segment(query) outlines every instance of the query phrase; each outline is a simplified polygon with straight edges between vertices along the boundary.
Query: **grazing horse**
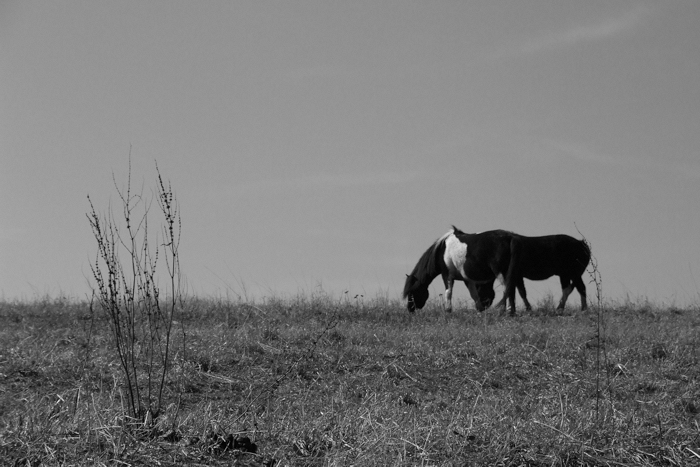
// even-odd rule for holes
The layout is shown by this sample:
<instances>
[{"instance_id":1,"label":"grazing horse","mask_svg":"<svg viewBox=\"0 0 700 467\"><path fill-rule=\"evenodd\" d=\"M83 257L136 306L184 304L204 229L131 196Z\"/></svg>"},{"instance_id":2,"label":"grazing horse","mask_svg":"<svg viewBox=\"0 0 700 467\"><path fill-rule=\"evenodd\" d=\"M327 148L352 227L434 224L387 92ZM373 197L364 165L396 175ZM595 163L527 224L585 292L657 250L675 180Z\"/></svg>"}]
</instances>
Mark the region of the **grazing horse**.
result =
<instances>
[{"instance_id":1,"label":"grazing horse","mask_svg":"<svg viewBox=\"0 0 700 467\"><path fill-rule=\"evenodd\" d=\"M495 297L493 285L499 271L507 269L509 256L501 256L502 248L497 248L497 244L506 241L500 237L509 233L504 231L497 231L478 234L466 234L454 226L451 230L434 242L423 254L411 273L407 276L402 297L407 299L407 310L412 312L423 307L429 296L428 286L438 275L442 276L446 288L445 299L447 312L452 310L451 300L454 280L464 281L476 306L477 310L482 311L491 305ZM492 255L495 250L499 255Z\"/></svg>"},{"instance_id":2,"label":"grazing horse","mask_svg":"<svg viewBox=\"0 0 700 467\"><path fill-rule=\"evenodd\" d=\"M453 226L451 230L434 242L422 255L411 274L407 277L402 297L408 298L407 309L412 312L423 307L429 296L428 287L434 278L441 274L446 288L446 309L451 312L451 299L454 280L463 280L467 286L478 310L482 311L490 306L495 296L492 284L499 275L503 275L505 286L504 296L497 306L505 309L507 299L511 306L511 315L515 315L515 289L519 292L527 310L532 309L526 295L524 279L543 280L555 275L559 276L563 293L558 308L564 308L567 299L575 286L581 296L581 309L586 309L586 291L581 277L590 260L590 252L586 243L565 235L555 235L540 237L528 237L502 230L496 230L472 234L465 233Z\"/></svg>"},{"instance_id":3,"label":"grazing horse","mask_svg":"<svg viewBox=\"0 0 700 467\"><path fill-rule=\"evenodd\" d=\"M527 310L532 309L526 298L523 279L536 280L544 280L555 275L559 276L562 289L562 296L557 309L563 309L570 294L574 288L580 293L582 311L587 308L586 289L582 277L589 263L591 255L589 247L586 242L561 234L535 237L531 237L510 233L510 243L501 247L509 249L510 260L507 270L502 269L498 270L504 276L505 288L503 299L495 306L505 309L507 299L511 307L511 314L515 314L515 288L519 291Z\"/></svg>"}]
</instances>

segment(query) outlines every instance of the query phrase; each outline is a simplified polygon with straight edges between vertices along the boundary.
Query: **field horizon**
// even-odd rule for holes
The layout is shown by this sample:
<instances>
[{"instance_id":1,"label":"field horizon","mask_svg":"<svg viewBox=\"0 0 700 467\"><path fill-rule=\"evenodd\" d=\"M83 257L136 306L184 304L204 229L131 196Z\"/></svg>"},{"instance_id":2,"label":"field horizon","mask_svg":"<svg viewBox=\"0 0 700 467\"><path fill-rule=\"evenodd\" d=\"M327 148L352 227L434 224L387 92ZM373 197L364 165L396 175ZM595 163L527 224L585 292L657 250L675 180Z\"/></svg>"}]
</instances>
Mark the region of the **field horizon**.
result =
<instances>
[{"instance_id":1,"label":"field horizon","mask_svg":"<svg viewBox=\"0 0 700 467\"><path fill-rule=\"evenodd\" d=\"M479 314L470 301L458 300L452 313L443 312L439 297L432 298L424 309L409 315L402 300L345 293L335 296L320 289L310 293L258 300L188 297L176 314L171 368L166 379L163 410L155 420L137 423L126 415L124 386L107 316L89 302L62 297L0 302L0 463L7 465L236 465L265 466L304 465L498 465L509 466L700 465L700 337L700 306L679 307L642 300L603 301L582 312L571 304L564 310L556 310L552 295L513 318L491 309Z\"/></svg>"}]
</instances>

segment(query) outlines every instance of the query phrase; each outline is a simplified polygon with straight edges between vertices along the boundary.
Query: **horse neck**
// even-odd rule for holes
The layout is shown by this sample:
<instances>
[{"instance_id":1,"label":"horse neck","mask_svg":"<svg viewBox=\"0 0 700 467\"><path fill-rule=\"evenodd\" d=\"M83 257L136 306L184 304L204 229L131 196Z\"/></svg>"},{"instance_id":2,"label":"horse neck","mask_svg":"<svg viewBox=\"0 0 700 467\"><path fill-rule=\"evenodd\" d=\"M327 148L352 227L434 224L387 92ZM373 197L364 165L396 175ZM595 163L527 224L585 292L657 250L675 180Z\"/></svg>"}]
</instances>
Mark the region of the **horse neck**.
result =
<instances>
[{"instance_id":1,"label":"horse neck","mask_svg":"<svg viewBox=\"0 0 700 467\"><path fill-rule=\"evenodd\" d=\"M419 260L411 275L417 280L413 288L427 288L436 277L441 274L445 266L443 259L445 240L452 232L448 232L439 239L425 251Z\"/></svg>"},{"instance_id":2,"label":"horse neck","mask_svg":"<svg viewBox=\"0 0 700 467\"><path fill-rule=\"evenodd\" d=\"M428 274L424 274L415 285L414 288L423 288L427 289L434 279L440 275L440 272L436 272L430 271L430 273Z\"/></svg>"},{"instance_id":3,"label":"horse neck","mask_svg":"<svg viewBox=\"0 0 700 467\"><path fill-rule=\"evenodd\" d=\"M413 274L418 280L416 285L426 288L430 285L435 278L442 274L442 270L444 267L444 263L442 257L437 257L440 255L436 255L426 264L425 264L420 274Z\"/></svg>"}]
</instances>

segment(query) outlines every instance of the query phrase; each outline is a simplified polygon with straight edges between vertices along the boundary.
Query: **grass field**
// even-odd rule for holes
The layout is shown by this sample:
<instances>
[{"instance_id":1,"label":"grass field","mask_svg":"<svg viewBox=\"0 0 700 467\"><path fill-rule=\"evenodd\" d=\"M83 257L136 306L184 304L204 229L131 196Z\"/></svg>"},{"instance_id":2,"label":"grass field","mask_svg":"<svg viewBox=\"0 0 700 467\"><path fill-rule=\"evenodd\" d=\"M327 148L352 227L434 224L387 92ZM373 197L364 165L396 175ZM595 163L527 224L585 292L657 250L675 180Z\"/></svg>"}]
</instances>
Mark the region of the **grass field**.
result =
<instances>
[{"instance_id":1,"label":"grass field","mask_svg":"<svg viewBox=\"0 0 700 467\"><path fill-rule=\"evenodd\" d=\"M0 465L248 465L255 466L312 465L375 466L404 465L485 465L590 466L700 465L700 316L697 306L683 309L639 303L611 303L603 306L601 336L597 337L598 310L554 312L550 300L512 319L491 309L480 315L464 302L448 315L432 300L424 310L410 316L400 301L313 293L304 296L268 299L253 303L211 299L190 299L177 321L174 366L167 378L166 411L152 427L134 426L125 415L120 369L113 348L107 319L96 310L92 316L88 304L62 299L46 299L26 303L0 302Z\"/></svg>"}]
</instances>

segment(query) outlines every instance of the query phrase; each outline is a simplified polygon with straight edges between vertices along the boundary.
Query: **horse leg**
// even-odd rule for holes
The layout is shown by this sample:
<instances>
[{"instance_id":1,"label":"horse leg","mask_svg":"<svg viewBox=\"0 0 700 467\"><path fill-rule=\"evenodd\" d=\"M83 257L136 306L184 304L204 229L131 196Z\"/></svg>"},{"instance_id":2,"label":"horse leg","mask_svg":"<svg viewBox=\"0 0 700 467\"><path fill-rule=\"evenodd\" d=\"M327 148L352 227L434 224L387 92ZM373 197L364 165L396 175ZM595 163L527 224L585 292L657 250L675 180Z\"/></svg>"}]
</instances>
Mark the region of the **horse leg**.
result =
<instances>
[{"instance_id":1,"label":"horse leg","mask_svg":"<svg viewBox=\"0 0 700 467\"><path fill-rule=\"evenodd\" d=\"M515 316L516 312L515 299L516 301L516 287L513 287L510 293L509 298L510 307L511 311L510 312L510 316Z\"/></svg>"},{"instance_id":2,"label":"horse leg","mask_svg":"<svg viewBox=\"0 0 700 467\"><path fill-rule=\"evenodd\" d=\"M567 300L569 295L570 295L574 288L571 281L568 277L560 276L560 281L562 289L562 296L557 309L560 310L564 309Z\"/></svg>"},{"instance_id":3,"label":"horse leg","mask_svg":"<svg viewBox=\"0 0 700 467\"><path fill-rule=\"evenodd\" d=\"M503 312L506 308L507 296L504 292L504 294L502 298L494 307L494 309L499 309Z\"/></svg>"},{"instance_id":4,"label":"horse leg","mask_svg":"<svg viewBox=\"0 0 700 467\"><path fill-rule=\"evenodd\" d=\"M452 292L454 284L454 279L447 274L443 274L443 279L445 286L446 290L445 295L445 308L446 312L452 312L452 304L451 300L452 296Z\"/></svg>"},{"instance_id":5,"label":"horse leg","mask_svg":"<svg viewBox=\"0 0 700 467\"><path fill-rule=\"evenodd\" d=\"M502 299L496 307L497 308L501 308L501 312L505 312L507 308L507 304L510 303L510 315L514 317L516 308L515 306L516 292L516 287L520 292L520 284L524 281L520 279L515 280L511 278L511 280L506 281L505 287L504 294ZM521 297L524 292L524 284L521 293ZM525 302L528 306L529 304L526 299Z\"/></svg>"},{"instance_id":6,"label":"horse leg","mask_svg":"<svg viewBox=\"0 0 700 467\"><path fill-rule=\"evenodd\" d=\"M495 305L494 309L500 309L502 313L506 311L508 302L510 302L511 308L511 315L515 315L515 291L519 286L518 280L514 278L518 275L512 258L509 267L506 273L502 275L504 288L503 296L501 300ZM524 292L524 285L523 290Z\"/></svg>"},{"instance_id":7,"label":"horse leg","mask_svg":"<svg viewBox=\"0 0 700 467\"><path fill-rule=\"evenodd\" d=\"M524 302L527 311L531 311L532 308L527 298L526 290L524 285L524 281L522 278L518 281L517 288L517 289L520 295Z\"/></svg>"},{"instance_id":8,"label":"horse leg","mask_svg":"<svg viewBox=\"0 0 700 467\"><path fill-rule=\"evenodd\" d=\"M503 297L498 304L494 306L494 309L498 309L502 314L506 311L508 307L508 302L510 305L510 310L511 308L510 314L515 316L515 287L512 287L512 290L505 289Z\"/></svg>"},{"instance_id":9,"label":"horse leg","mask_svg":"<svg viewBox=\"0 0 700 467\"><path fill-rule=\"evenodd\" d=\"M504 292L502 298L493 308L498 310L502 313L506 311L507 305L508 295L508 291L507 287L505 287Z\"/></svg>"},{"instance_id":10,"label":"horse leg","mask_svg":"<svg viewBox=\"0 0 700 467\"><path fill-rule=\"evenodd\" d=\"M584 283L581 277L577 277L573 279L573 284L580 295L581 299L581 309L582 311L587 309L587 305L586 288Z\"/></svg>"},{"instance_id":11,"label":"horse leg","mask_svg":"<svg viewBox=\"0 0 700 467\"><path fill-rule=\"evenodd\" d=\"M514 317L516 312L515 301L516 290L523 281L523 277L519 263L521 256L521 242L516 238L512 238L510 242L510 249L511 251L508 270L505 279L505 289L503 302L505 303L506 295L510 303L510 315Z\"/></svg>"},{"instance_id":12,"label":"horse leg","mask_svg":"<svg viewBox=\"0 0 700 467\"><path fill-rule=\"evenodd\" d=\"M507 304L507 285L505 273L500 276L501 278L501 285L503 286L504 290L502 298L494 305L493 306L494 309L500 309L502 313L504 311L505 311Z\"/></svg>"}]
</instances>

